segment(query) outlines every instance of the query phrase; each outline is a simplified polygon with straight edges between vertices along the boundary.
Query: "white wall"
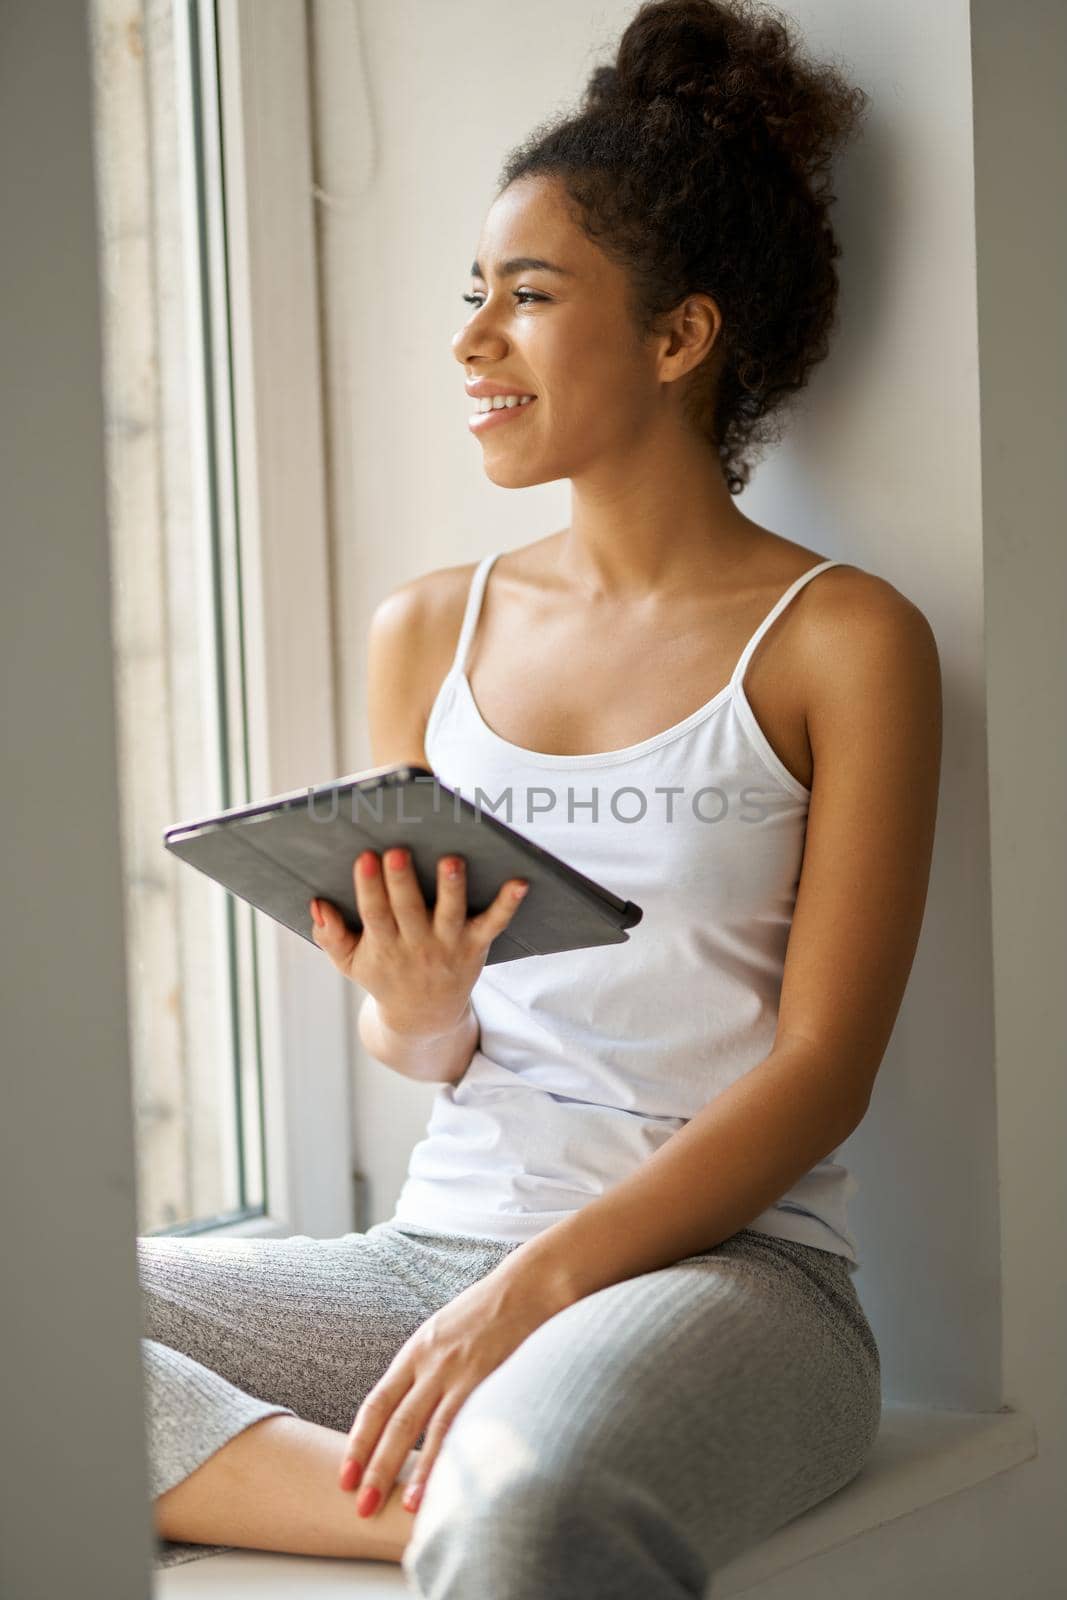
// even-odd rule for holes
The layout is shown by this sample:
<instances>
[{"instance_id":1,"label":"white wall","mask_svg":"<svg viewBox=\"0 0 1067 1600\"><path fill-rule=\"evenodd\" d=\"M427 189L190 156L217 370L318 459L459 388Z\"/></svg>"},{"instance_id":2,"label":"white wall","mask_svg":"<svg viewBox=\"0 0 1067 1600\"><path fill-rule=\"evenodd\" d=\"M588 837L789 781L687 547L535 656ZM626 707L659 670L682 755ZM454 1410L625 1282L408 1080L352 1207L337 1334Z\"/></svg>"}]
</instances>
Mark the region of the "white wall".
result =
<instances>
[{"instance_id":1,"label":"white wall","mask_svg":"<svg viewBox=\"0 0 1067 1600\"><path fill-rule=\"evenodd\" d=\"M863 1187L851 1208L863 1266L855 1282L879 1339L885 1396L977 1411L1000 1405L999 1255L982 608L982 536L971 102L967 12L964 3L883 8L853 0L809 0L789 6L815 51L840 55L872 98L864 134L838 165L836 221L842 245L840 325L832 355L813 380L797 424L755 477L743 503L749 514L793 538L880 574L921 606L937 636L943 671L944 746L939 818L928 903L915 964L867 1118L845 1148Z\"/></svg>"},{"instance_id":2,"label":"white wall","mask_svg":"<svg viewBox=\"0 0 1067 1600\"><path fill-rule=\"evenodd\" d=\"M945 744L938 834L924 935L868 1117L845 1149L862 1186L852 1214L864 1265L855 1282L879 1338L885 1397L977 1411L1020 1404L1040 1419L1042 1460L884 1532L911 1550L908 1584L966 1565L977 1593L1052 1596L1041 1553L1030 1546L1024 1579L1017 1559L1062 1445L1064 1233L1062 1011L1063 896L1058 825L1064 797L1062 748L1048 737L1062 716L1062 634L1035 632L1034 614L1062 627L1062 503L1049 461L1062 456L1063 380L1046 324L1061 312L1042 253L1062 246L1062 186L1052 166L1055 40L1065 13L1047 0L1008 10L974 0L975 71L967 1L792 0L788 7L815 53L835 56L873 98L865 133L840 163L835 220L844 249L839 334L784 443L759 469L742 502L748 514L788 536L885 576L924 610L938 637L944 678ZM483 478L448 340L462 319L467 269L503 154L549 112L570 103L636 7L551 0L529 7L421 0L338 9L313 1L321 232L344 771L370 763L365 727L365 643L368 618L383 593L415 573L528 542L566 521L566 483L510 494ZM371 1182L371 1221L388 1216L433 1095L363 1058L356 1061L356 1144ZM844 1550L825 1560L844 1594L899 1594L900 1565L858 1572ZM923 1544L951 1515L976 1556ZM1020 272L1009 226L1029 236Z\"/></svg>"}]
</instances>

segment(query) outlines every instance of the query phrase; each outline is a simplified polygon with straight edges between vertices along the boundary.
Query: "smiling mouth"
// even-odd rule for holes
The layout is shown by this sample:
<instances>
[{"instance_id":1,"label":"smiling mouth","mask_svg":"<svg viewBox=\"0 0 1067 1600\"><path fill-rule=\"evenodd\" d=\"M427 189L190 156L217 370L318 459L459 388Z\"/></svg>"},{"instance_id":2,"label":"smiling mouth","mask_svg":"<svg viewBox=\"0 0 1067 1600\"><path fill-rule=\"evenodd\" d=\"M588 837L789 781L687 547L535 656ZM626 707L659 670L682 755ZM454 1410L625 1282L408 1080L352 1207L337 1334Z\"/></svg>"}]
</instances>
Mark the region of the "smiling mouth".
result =
<instances>
[{"instance_id":1,"label":"smiling mouth","mask_svg":"<svg viewBox=\"0 0 1067 1600\"><path fill-rule=\"evenodd\" d=\"M513 421L519 416L530 411L537 398L533 396L527 401L509 406L494 407L489 410L473 412L469 417L468 426L472 431L480 432L500 424Z\"/></svg>"},{"instance_id":2,"label":"smiling mouth","mask_svg":"<svg viewBox=\"0 0 1067 1600\"><path fill-rule=\"evenodd\" d=\"M470 397L479 412L497 409L511 409L530 403L537 396L531 391L506 391L502 390L495 393L471 393Z\"/></svg>"}]
</instances>

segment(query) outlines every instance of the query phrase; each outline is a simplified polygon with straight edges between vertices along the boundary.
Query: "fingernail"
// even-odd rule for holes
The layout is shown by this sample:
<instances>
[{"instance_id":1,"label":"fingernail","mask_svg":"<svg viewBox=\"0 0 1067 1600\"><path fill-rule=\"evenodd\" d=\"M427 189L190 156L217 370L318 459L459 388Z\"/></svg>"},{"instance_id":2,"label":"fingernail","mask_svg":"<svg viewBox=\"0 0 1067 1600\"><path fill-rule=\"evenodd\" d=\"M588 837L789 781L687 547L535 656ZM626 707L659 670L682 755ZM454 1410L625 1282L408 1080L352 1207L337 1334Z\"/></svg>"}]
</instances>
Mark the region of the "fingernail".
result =
<instances>
[{"instance_id":1,"label":"fingernail","mask_svg":"<svg viewBox=\"0 0 1067 1600\"><path fill-rule=\"evenodd\" d=\"M317 926L322 927L325 925L325 919L317 900L312 902L312 915Z\"/></svg>"},{"instance_id":2,"label":"fingernail","mask_svg":"<svg viewBox=\"0 0 1067 1600\"><path fill-rule=\"evenodd\" d=\"M387 854L387 862L390 868L394 870L398 870L406 865L407 858L407 854L406 850L398 847L390 850Z\"/></svg>"},{"instance_id":3,"label":"fingernail","mask_svg":"<svg viewBox=\"0 0 1067 1600\"><path fill-rule=\"evenodd\" d=\"M341 1490L348 1491L354 1490L360 1483L363 1469L361 1463L353 1458L347 1461L342 1470L340 1480Z\"/></svg>"},{"instance_id":4,"label":"fingernail","mask_svg":"<svg viewBox=\"0 0 1067 1600\"><path fill-rule=\"evenodd\" d=\"M402 1503L406 1509L413 1512L417 1510L422 1500L423 1486L413 1486L406 1491Z\"/></svg>"},{"instance_id":5,"label":"fingernail","mask_svg":"<svg viewBox=\"0 0 1067 1600\"><path fill-rule=\"evenodd\" d=\"M381 1500L381 1491L377 1486L367 1485L362 1491L358 1498L356 1506L357 1512L360 1516L369 1516L375 1512Z\"/></svg>"},{"instance_id":6,"label":"fingernail","mask_svg":"<svg viewBox=\"0 0 1067 1600\"><path fill-rule=\"evenodd\" d=\"M515 901L521 899L527 892L529 885L520 885L512 889L512 897Z\"/></svg>"}]
</instances>

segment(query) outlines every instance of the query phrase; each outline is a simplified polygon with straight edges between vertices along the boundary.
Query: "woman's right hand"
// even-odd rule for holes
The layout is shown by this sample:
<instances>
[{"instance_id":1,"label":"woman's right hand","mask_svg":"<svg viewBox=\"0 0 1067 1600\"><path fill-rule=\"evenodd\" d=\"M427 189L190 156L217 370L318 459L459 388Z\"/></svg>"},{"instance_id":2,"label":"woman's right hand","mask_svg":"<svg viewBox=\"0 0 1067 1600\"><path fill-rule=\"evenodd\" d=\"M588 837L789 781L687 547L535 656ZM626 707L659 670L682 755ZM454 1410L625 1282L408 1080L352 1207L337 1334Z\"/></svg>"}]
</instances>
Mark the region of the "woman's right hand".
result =
<instances>
[{"instance_id":1,"label":"woman's right hand","mask_svg":"<svg viewBox=\"0 0 1067 1600\"><path fill-rule=\"evenodd\" d=\"M381 864L375 851L365 850L353 863L355 894L362 932L351 932L336 907L321 898L310 902L313 940L328 956L338 971L374 996L381 1019L393 1032L431 1038L452 1031L462 1020L492 940L509 924L525 893L513 893L525 880L508 880L485 911L468 919L465 864L459 856L442 856L437 863L437 897L432 913L428 909L406 848L387 849ZM459 869L453 876L448 869L454 864Z\"/></svg>"}]
</instances>

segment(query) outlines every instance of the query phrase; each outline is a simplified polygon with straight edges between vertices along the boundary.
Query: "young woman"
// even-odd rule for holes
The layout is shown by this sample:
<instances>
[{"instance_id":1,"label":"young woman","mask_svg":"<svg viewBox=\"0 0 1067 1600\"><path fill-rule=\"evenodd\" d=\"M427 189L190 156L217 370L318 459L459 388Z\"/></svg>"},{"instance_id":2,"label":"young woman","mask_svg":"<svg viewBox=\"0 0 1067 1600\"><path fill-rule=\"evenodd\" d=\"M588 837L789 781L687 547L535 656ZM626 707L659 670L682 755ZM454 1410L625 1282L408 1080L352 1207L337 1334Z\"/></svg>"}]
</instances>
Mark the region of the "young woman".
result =
<instances>
[{"instance_id":1,"label":"young woman","mask_svg":"<svg viewBox=\"0 0 1067 1600\"><path fill-rule=\"evenodd\" d=\"M937 648L923 614L888 582L754 523L735 504L753 459L826 349L838 291L827 166L858 120L865 96L807 58L778 17L743 3L665 0L641 7L576 114L540 130L510 158L478 243L466 319L454 342L487 475L503 488L571 480L570 525L532 544L414 580L388 596L372 619L370 711L375 764L413 759L645 910L628 943L484 966L487 947L516 912L510 883L483 914L468 917L461 860L442 859L431 911L401 850L353 863L363 933L351 936L330 904L312 903L316 942L365 995L360 1036L382 1064L441 1086L392 1220L338 1240L140 1239L157 1524L164 1540L395 1559L426 1597L666 1600L700 1593L723 1563L856 1476L881 1419L879 1351L851 1279L859 1260L846 1212L856 1182L834 1154L864 1116L915 953L927 890L941 757Z\"/></svg>"}]
</instances>

